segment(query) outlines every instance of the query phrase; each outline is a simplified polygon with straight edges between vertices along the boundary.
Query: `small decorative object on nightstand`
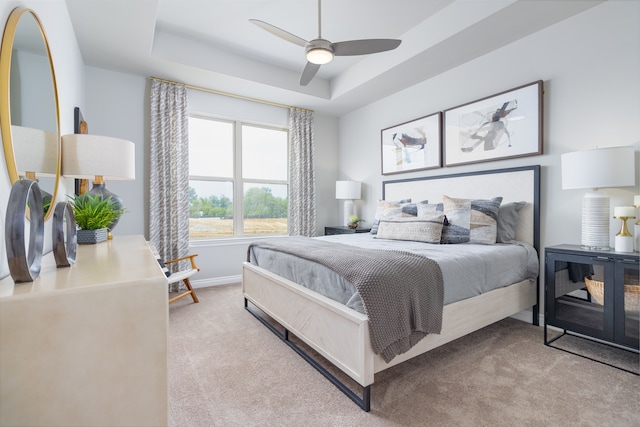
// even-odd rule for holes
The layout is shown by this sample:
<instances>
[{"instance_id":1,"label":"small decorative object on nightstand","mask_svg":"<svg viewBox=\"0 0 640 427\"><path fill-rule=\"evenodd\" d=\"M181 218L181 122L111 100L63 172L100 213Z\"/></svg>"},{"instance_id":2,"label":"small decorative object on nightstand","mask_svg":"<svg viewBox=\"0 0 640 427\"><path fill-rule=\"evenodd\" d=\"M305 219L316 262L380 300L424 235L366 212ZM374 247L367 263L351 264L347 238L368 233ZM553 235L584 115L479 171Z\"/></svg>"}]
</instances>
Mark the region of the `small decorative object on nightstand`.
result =
<instances>
[{"instance_id":1,"label":"small decorative object on nightstand","mask_svg":"<svg viewBox=\"0 0 640 427\"><path fill-rule=\"evenodd\" d=\"M369 233L371 229L369 228L360 228L362 227L355 228L351 228L347 226L326 226L325 229L325 235L349 234L354 233Z\"/></svg>"},{"instance_id":2,"label":"small decorative object on nightstand","mask_svg":"<svg viewBox=\"0 0 640 427\"><path fill-rule=\"evenodd\" d=\"M352 229L357 229L360 222L363 222L364 220L358 218L358 216L354 214L350 214L352 215L349 215L348 220L349 221L347 226Z\"/></svg>"},{"instance_id":3,"label":"small decorative object on nightstand","mask_svg":"<svg viewBox=\"0 0 640 427\"><path fill-rule=\"evenodd\" d=\"M614 218L621 220L621 228L615 237L615 252L633 252L634 240L633 236L628 230L626 221L629 219L635 219L634 207L614 207Z\"/></svg>"}]
</instances>

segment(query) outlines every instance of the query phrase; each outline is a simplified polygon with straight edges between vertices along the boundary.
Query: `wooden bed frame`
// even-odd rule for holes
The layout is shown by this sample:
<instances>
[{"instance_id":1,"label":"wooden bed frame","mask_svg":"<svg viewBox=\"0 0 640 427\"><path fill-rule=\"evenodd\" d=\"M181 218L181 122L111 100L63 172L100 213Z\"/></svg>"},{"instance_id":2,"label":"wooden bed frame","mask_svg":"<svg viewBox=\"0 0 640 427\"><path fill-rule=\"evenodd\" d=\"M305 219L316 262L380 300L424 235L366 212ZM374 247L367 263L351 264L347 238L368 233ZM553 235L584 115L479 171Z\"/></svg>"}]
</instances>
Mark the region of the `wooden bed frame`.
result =
<instances>
[{"instance_id":1,"label":"wooden bed frame","mask_svg":"<svg viewBox=\"0 0 640 427\"><path fill-rule=\"evenodd\" d=\"M475 297L449 304L444 307L442 333L428 335L409 351L397 356L388 363L374 353L371 346L367 316L295 283L254 265L243 263L243 291L245 308L303 357L365 411L370 411L370 387L374 382L374 374L524 310L532 309L533 323L538 326L538 282L525 281L491 291ZM521 212L515 239L530 243L539 251L539 187L540 165L401 180L383 181L383 199L394 200L411 197L413 201L429 200L432 204L439 202L444 194L452 197L471 198L489 198L503 195L503 202L527 201ZM362 396L357 394L289 339L289 331L363 387ZM248 301L285 328L282 333L248 305Z\"/></svg>"}]
</instances>

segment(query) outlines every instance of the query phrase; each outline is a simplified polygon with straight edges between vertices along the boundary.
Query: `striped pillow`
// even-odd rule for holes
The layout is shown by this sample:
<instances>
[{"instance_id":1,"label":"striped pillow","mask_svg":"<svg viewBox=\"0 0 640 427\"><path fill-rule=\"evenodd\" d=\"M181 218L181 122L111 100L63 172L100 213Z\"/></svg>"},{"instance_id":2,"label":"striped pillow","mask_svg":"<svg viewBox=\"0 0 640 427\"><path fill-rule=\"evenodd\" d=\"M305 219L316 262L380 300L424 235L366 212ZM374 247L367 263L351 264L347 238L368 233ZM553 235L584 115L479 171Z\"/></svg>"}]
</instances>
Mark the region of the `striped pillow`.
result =
<instances>
[{"instance_id":1,"label":"striped pillow","mask_svg":"<svg viewBox=\"0 0 640 427\"><path fill-rule=\"evenodd\" d=\"M380 220L378 231L376 238L384 239L414 241L439 244L440 243L444 217L441 213L430 216L420 217L400 217L388 219L384 218Z\"/></svg>"},{"instance_id":2,"label":"striped pillow","mask_svg":"<svg viewBox=\"0 0 640 427\"><path fill-rule=\"evenodd\" d=\"M496 244L497 226L497 220L502 197L496 197L488 200L478 199L473 199L451 198L445 195L443 197L444 214L446 218L442 233L442 238L441 243L451 244L460 243L492 244Z\"/></svg>"}]
</instances>

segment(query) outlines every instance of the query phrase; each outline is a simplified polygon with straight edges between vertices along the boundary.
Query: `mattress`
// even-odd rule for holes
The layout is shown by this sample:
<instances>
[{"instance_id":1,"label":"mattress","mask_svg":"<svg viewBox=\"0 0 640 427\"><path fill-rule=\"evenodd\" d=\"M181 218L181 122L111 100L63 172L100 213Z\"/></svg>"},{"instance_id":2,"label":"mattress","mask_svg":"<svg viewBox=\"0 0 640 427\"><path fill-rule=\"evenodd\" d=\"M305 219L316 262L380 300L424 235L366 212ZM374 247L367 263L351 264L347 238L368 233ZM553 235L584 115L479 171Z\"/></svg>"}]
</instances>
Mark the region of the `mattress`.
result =
<instances>
[{"instance_id":1,"label":"mattress","mask_svg":"<svg viewBox=\"0 0 640 427\"><path fill-rule=\"evenodd\" d=\"M442 271L444 286L444 305L473 297L497 288L527 280L535 281L539 273L539 261L537 251L530 245L523 242L514 242L507 244L484 245L470 244L441 245L418 242L378 239L368 233L354 233L319 237L315 238L337 243L373 249L409 251L430 258L437 262ZM254 264L341 303L361 313L365 311L355 286L336 273L323 265L287 254L260 248L252 247L249 256L249 261Z\"/></svg>"}]
</instances>

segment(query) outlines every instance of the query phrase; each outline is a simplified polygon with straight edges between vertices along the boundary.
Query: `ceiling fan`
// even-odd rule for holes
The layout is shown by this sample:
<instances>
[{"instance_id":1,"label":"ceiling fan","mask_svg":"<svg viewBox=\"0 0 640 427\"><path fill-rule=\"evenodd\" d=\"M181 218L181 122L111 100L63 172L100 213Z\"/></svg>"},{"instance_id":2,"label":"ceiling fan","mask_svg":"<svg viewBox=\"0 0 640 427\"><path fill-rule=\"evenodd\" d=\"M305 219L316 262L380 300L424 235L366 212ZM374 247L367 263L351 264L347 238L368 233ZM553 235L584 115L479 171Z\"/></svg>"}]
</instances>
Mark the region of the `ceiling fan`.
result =
<instances>
[{"instance_id":1,"label":"ceiling fan","mask_svg":"<svg viewBox=\"0 0 640 427\"><path fill-rule=\"evenodd\" d=\"M305 86L311 81L318 71L321 65L331 62L335 56L350 56L377 53L392 50L396 48L401 44L401 40L391 39L370 39L343 41L333 43L321 37L321 0L318 0L318 37L310 41L301 38L266 22L255 19L250 19L251 22L269 32L285 40L298 45L304 47L307 63L300 78L300 85Z\"/></svg>"}]
</instances>

